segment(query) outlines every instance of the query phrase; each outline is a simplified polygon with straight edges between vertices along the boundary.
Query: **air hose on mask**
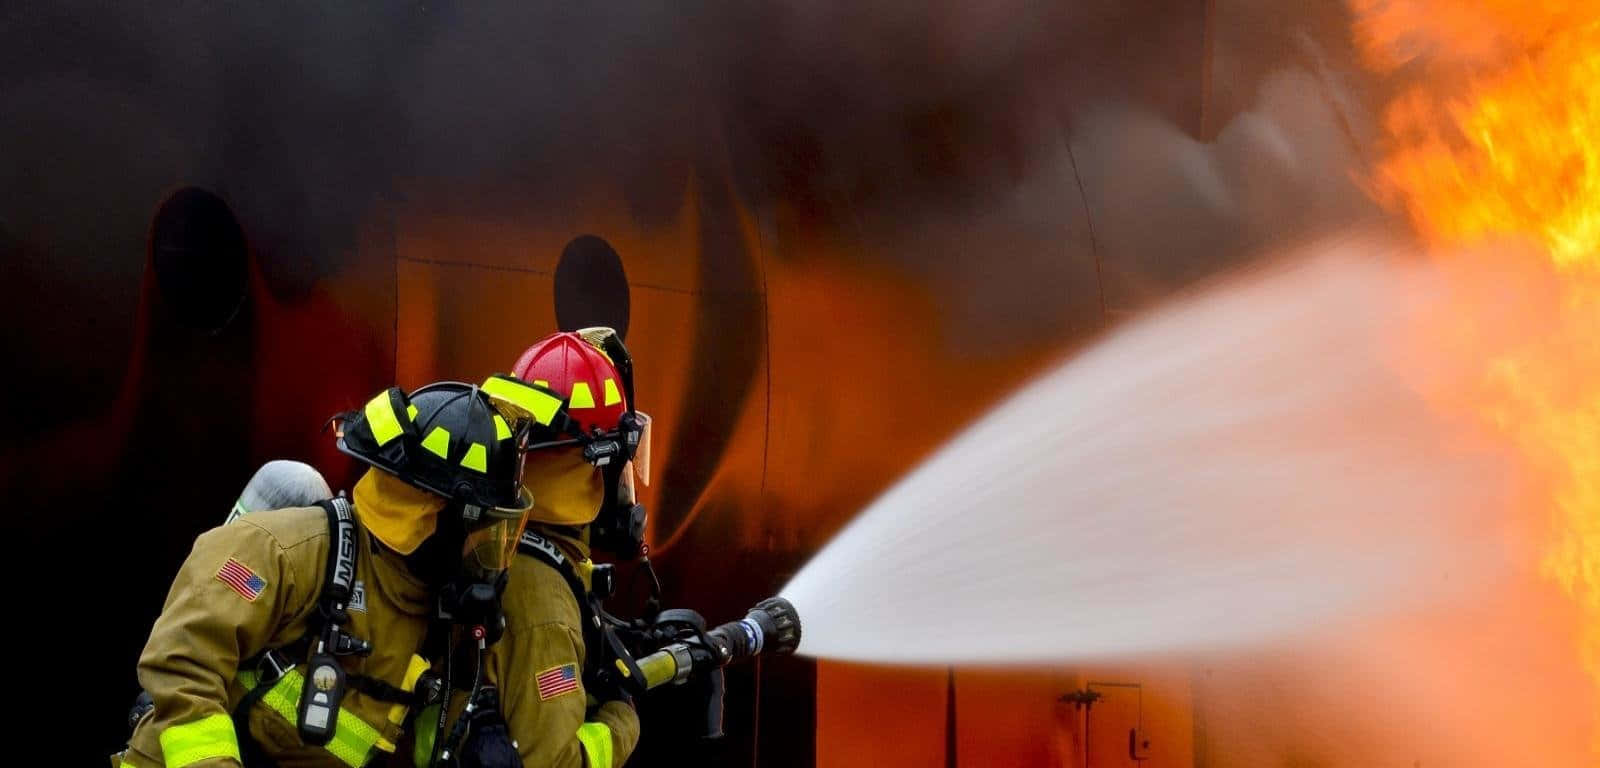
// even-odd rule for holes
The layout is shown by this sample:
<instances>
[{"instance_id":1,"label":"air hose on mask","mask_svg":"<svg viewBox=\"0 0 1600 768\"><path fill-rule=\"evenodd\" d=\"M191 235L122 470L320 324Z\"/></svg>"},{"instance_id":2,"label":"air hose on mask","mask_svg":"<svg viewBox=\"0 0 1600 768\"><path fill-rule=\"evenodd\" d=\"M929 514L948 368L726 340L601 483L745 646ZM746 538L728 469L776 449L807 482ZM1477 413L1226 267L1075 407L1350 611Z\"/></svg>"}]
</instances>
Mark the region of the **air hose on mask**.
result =
<instances>
[{"instance_id":1,"label":"air hose on mask","mask_svg":"<svg viewBox=\"0 0 1600 768\"><path fill-rule=\"evenodd\" d=\"M478 727L478 723L503 722L498 714L499 698L496 688L484 684L487 647L498 639L503 631L503 616L500 611L500 595L506 584L506 575L503 571L495 583L476 582L447 585L441 592L438 619L445 632L443 698L439 709L429 765L482 767L521 766L521 761L503 727L493 734ZM442 738L448 718L448 697L454 683L455 634L450 627L467 626L474 646L474 668L465 705L446 737Z\"/></svg>"},{"instance_id":2,"label":"air hose on mask","mask_svg":"<svg viewBox=\"0 0 1600 768\"><path fill-rule=\"evenodd\" d=\"M502 726L493 738L485 739L483 734L474 733L478 721L486 715L501 723L498 713L499 699L497 689L483 681L486 658L486 632L482 626L472 627L471 634L476 646L474 672L465 705L445 736L449 715L449 693L454 689L456 645L452 633L446 634L442 678L435 678L441 695L437 703L437 715L433 724L431 743L420 742L426 756L417 756L418 766L457 766L479 768L520 768L521 762L513 744ZM491 743L498 738L503 744Z\"/></svg>"},{"instance_id":3,"label":"air hose on mask","mask_svg":"<svg viewBox=\"0 0 1600 768\"><path fill-rule=\"evenodd\" d=\"M439 754L439 760L445 765L452 765L462 741L466 734L467 725L472 719L477 710L483 706L483 701L480 697L483 691L483 674L486 651L486 632L484 627L480 625L472 628L472 636L476 644L476 661L472 685L463 710L457 718L448 738L443 741L443 746ZM443 724L445 707L441 707L441 731ZM493 700L497 702L497 696Z\"/></svg>"},{"instance_id":4,"label":"air hose on mask","mask_svg":"<svg viewBox=\"0 0 1600 768\"><path fill-rule=\"evenodd\" d=\"M426 768L438 767L444 740L439 736L444 733L449 713L449 698L452 692L453 678L453 658L455 650L452 633L446 633L443 663L442 696L438 705L438 712L431 752Z\"/></svg>"},{"instance_id":5,"label":"air hose on mask","mask_svg":"<svg viewBox=\"0 0 1600 768\"><path fill-rule=\"evenodd\" d=\"M498 712L498 696L493 686L484 685L487 647L503 636L505 622L500 601L510 575L503 569L491 578L476 567L470 568L456 563L457 576L437 588L433 630L443 641L443 662L442 695L426 766L521 766L507 736L505 746L488 744L474 728L480 714ZM448 724L450 697L457 684L458 651L466 653L457 643L458 630L465 631L472 645L473 665L471 676L458 681L464 686L469 678L471 683L464 707L452 726ZM460 548L452 543L440 551L453 552ZM458 536L450 531L443 540L453 542ZM500 757L509 751L512 762L501 762Z\"/></svg>"}]
</instances>

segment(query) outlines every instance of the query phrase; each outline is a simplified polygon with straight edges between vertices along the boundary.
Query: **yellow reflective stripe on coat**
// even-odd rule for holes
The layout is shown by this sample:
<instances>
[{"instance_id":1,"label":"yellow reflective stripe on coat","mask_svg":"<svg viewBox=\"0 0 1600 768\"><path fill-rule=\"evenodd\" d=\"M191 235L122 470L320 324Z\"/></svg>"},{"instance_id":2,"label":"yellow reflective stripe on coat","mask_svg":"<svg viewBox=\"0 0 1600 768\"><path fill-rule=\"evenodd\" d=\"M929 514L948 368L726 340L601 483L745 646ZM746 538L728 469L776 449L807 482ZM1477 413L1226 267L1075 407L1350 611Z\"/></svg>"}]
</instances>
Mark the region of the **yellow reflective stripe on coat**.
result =
<instances>
[{"instance_id":1,"label":"yellow reflective stripe on coat","mask_svg":"<svg viewBox=\"0 0 1600 768\"><path fill-rule=\"evenodd\" d=\"M226 714L214 714L195 721L168 727L159 736L166 768L181 768L204 760L225 758L240 761L240 752L231 717Z\"/></svg>"},{"instance_id":2,"label":"yellow reflective stripe on coat","mask_svg":"<svg viewBox=\"0 0 1600 768\"><path fill-rule=\"evenodd\" d=\"M609 726L599 722L585 722L578 729L577 736L584 748L590 768L612 768L613 750L613 739Z\"/></svg>"},{"instance_id":3,"label":"yellow reflective stripe on coat","mask_svg":"<svg viewBox=\"0 0 1600 768\"><path fill-rule=\"evenodd\" d=\"M382 735L378 730L347 709L341 708L332 738L324 748L344 763L357 768L365 764L371 751L381 739ZM261 699L261 703L278 714L291 724L297 724L297 710L305 679L299 669L293 669L284 675ZM239 676L245 688L254 688L255 676L254 672L241 672Z\"/></svg>"}]
</instances>

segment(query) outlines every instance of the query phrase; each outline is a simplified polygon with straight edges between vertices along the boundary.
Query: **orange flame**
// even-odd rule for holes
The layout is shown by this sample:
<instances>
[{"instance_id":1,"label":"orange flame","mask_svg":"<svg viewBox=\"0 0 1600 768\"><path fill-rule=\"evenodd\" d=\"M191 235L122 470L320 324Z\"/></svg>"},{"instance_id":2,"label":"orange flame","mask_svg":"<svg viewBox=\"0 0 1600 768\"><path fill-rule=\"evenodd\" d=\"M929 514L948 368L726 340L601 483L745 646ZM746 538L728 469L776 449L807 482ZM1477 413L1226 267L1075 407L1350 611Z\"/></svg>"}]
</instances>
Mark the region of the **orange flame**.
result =
<instances>
[{"instance_id":1,"label":"orange flame","mask_svg":"<svg viewBox=\"0 0 1600 768\"><path fill-rule=\"evenodd\" d=\"M1400 94L1384 114L1385 150L1371 181L1377 199L1405 213L1430 245L1450 246L1453 256L1439 259L1445 270L1477 285L1457 297L1444 333L1430 340L1436 346L1456 345L1478 362L1458 403L1517 449L1534 480L1532 511L1554 519L1553 543L1542 547L1541 571L1575 599L1583 615L1582 660L1600 684L1600 3L1541 0L1352 0L1357 41L1372 68L1412 76L1427 84ZM1483 286L1498 280L1523 281L1493 290ZM1525 256L1530 251L1539 258L1508 262L1506 253Z\"/></svg>"}]
</instances>

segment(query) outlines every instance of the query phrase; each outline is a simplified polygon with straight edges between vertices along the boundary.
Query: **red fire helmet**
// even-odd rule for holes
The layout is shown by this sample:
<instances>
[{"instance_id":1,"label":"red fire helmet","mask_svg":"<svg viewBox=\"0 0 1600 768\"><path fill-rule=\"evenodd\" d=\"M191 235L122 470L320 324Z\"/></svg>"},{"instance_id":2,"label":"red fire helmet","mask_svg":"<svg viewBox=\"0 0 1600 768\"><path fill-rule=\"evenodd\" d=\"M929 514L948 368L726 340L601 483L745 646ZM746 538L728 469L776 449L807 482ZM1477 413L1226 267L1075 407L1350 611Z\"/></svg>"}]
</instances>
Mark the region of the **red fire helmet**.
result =
<instances>
[{"instance_id":1,"label":"red fire helmet","mask_svg":"<svg viewBox=\"0 0 1600 768\"><path fill-rule=\"evenodd\" d=\"M618 429L622 417L628 408L617 368L605 353L576 332L562 332L550 335L534 343L517 360L512 372L519 379L551 390L567 399L567 413L586 433L595 431L610 432Z\"/></svg>"}]
</instances>

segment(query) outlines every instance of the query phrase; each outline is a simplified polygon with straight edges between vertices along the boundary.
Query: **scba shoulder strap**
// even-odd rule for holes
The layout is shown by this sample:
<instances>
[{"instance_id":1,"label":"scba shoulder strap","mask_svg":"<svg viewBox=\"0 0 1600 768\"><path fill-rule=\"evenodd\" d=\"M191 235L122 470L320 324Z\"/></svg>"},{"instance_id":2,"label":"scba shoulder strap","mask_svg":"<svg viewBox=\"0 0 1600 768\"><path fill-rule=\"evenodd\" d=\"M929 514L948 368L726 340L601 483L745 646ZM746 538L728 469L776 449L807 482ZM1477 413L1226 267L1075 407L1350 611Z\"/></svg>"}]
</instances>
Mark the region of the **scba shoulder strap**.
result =
<instances>
[{"instance_id":1,"label":"scba shoulder strap","mask_svg":"<svg viewBox=\"0 0 1600 768\"><path fill-rule=\"evenodd\" d=\"M260 749L249 729L248 714L303 659L305 664L304 681L295 714L296 726L304 743L325 747L336 733L340 705L349 682L336 656L370 654L372 645L343 631L343 625L349 622L348 603L355 591L359 532L350 500L342 496L317 502L326 515L330 537L323 583L303 636L284 646L264 651L240 667L252 671L253 684L234 710L235 731L247 766L275 764Z\"/></svg>"},{"instance_id":2,"label":"scba shoulder strap","mask_svg":"<svg viewBox=\"0 0 1600 768\"><path fill-rule=\"evenodd\" d=\"M331 622L340 624L348 622L347 606L355 587L357 558L358 554L357 529L353 508L349 499L341 496L318 503L326 513L331 536L329 552L325 567L325 578L318 602L318 612L323 623Z\"/></svg>"},{"instance_id":3,"label":"scba shoulder strap","mask_svg":"<svg viewBox=\"0 0 1600 768\"><path fill-rule=\"evenodd\" d=\"M304 685L296 713L297 726L302 742L323 747L333 738L347 684L346 673L336 657L340 655L370 653L371 645L344 632L341 626L349 622L348 603L354 589L357 551L356 532L353 509L348 499L338 497L318 503L327 515L331 535L324 582L319 598L316 617L308 626L308 639L312 639L314 651L306 663L306 677L310 684Z\"/></svg>"}]
</instances>

